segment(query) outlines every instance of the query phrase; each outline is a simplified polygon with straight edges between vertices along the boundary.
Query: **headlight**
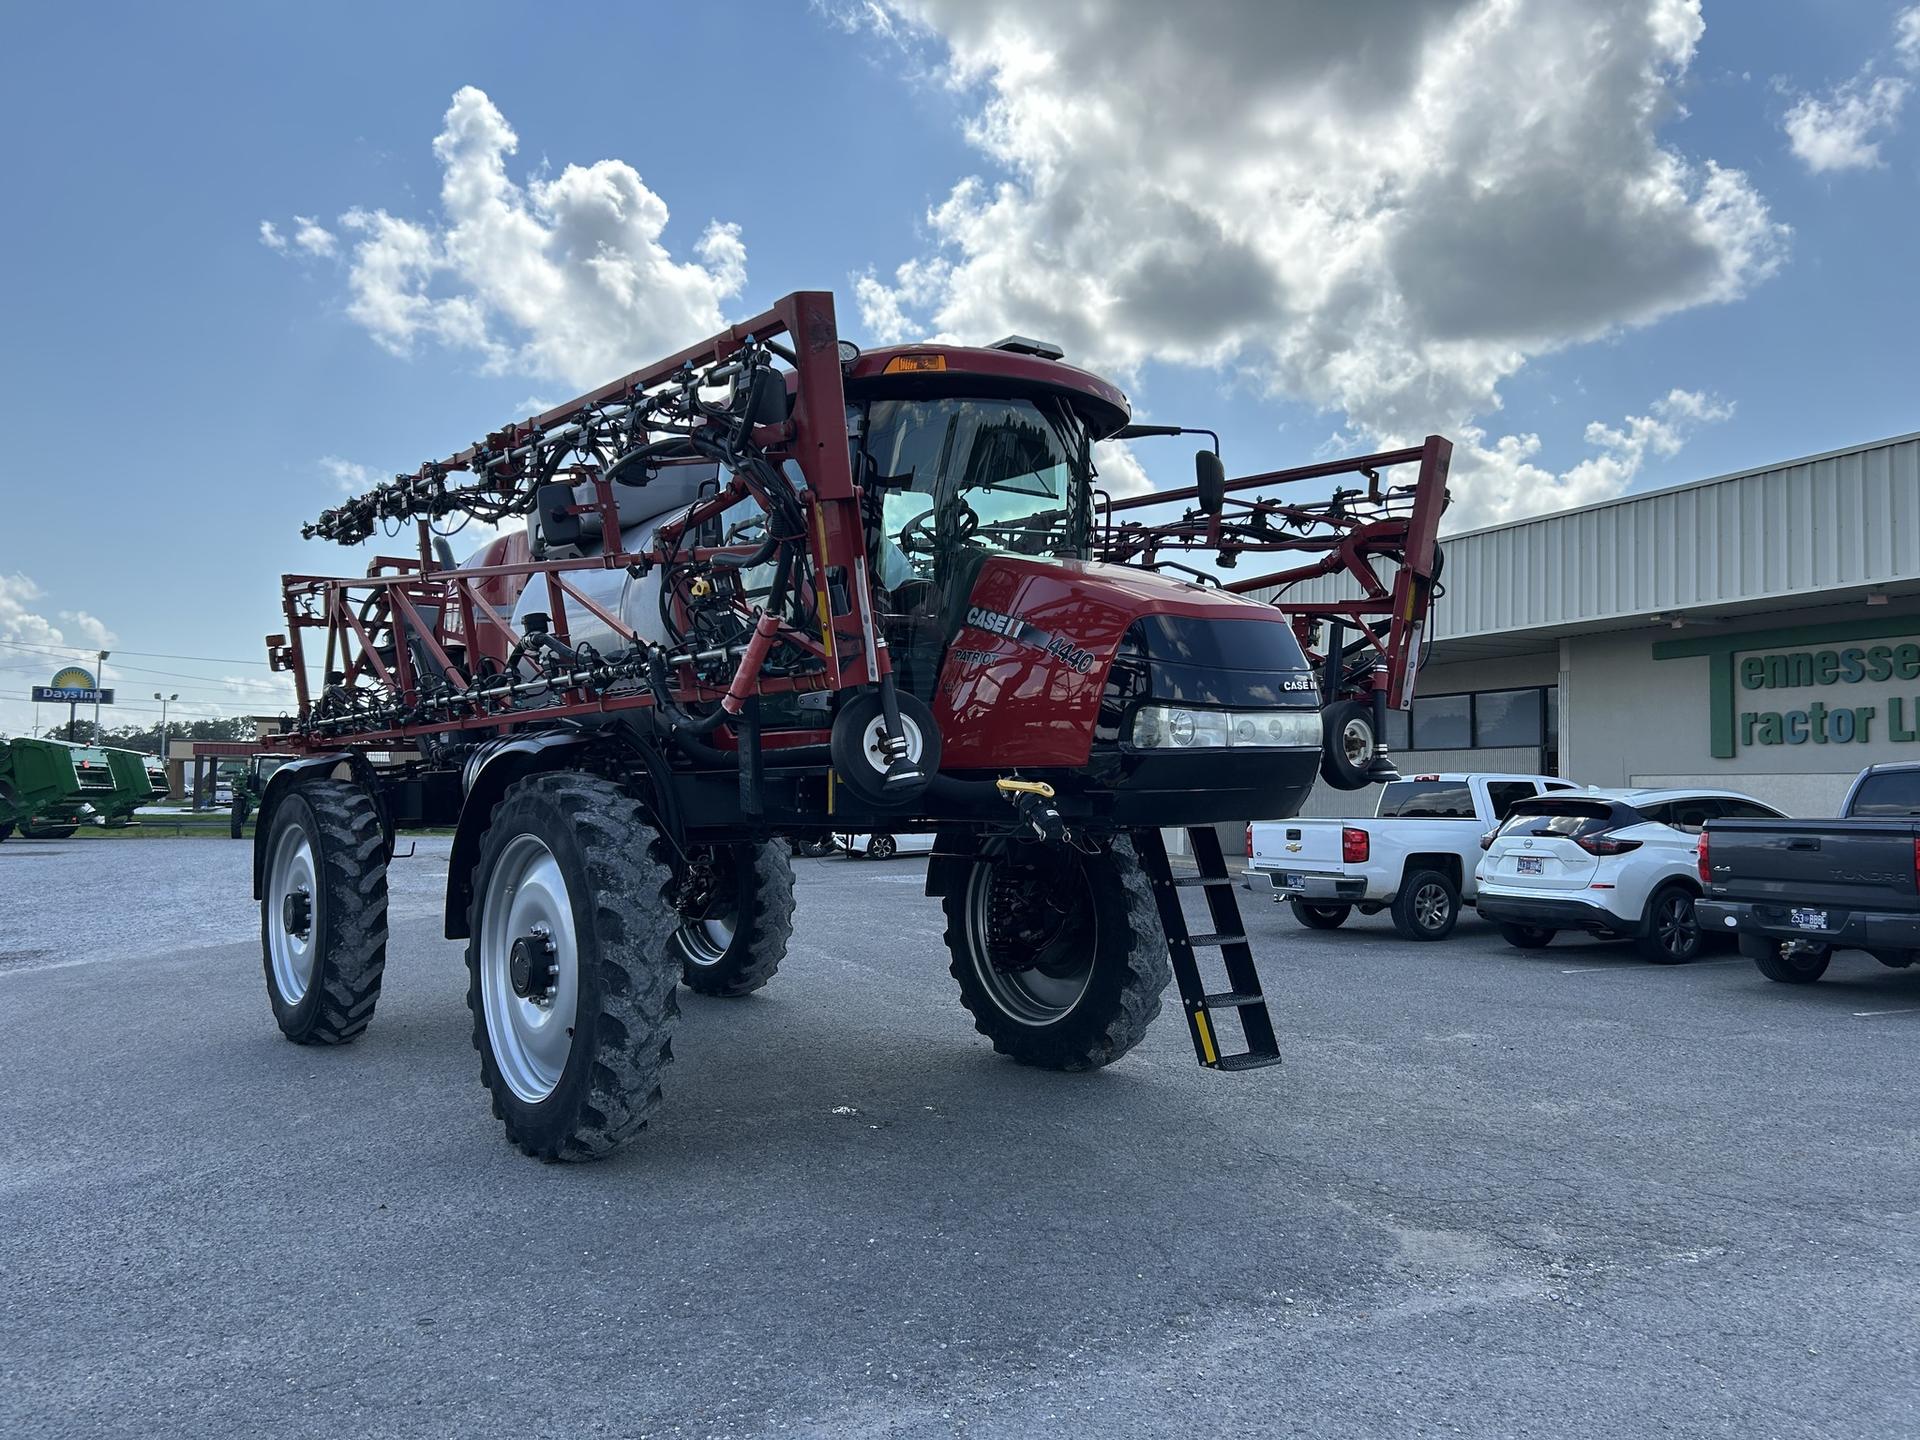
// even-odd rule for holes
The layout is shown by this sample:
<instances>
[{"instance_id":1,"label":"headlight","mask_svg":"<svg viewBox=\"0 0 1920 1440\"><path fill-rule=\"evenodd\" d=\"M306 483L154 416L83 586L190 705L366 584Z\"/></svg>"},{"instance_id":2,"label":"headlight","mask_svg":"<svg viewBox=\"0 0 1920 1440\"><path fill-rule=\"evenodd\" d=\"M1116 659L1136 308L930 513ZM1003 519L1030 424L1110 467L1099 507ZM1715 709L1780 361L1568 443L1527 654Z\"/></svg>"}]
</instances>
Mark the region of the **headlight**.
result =
<instances>
[{"instance_id":1,"label":"headlight","mask_svg":"<svg viewBox=\"0 0 1920 1440\"><path fill-rule=\"evenodd\" d=\"M1317 710L1226 711L1156 704L1142 706L1134 712L1129 740L1134 747L1142 749L1271 748L1318 748L1321 743L1321 720Z\"/></svg>"}]
</instances>

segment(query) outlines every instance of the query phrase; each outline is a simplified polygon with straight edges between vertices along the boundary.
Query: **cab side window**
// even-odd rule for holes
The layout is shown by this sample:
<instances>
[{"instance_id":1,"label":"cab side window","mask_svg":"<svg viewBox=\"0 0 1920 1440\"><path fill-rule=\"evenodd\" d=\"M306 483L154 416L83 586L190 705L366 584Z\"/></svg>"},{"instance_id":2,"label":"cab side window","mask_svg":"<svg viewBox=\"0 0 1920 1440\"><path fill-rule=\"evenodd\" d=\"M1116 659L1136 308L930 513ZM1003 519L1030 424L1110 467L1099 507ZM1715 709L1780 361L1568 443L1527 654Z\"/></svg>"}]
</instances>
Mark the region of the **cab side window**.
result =
<instances>
[{"instance_id":1,"label":"cab side window","mask_svg":"<svg viewBox=\"0 0 1920 1440\"><path fill-rule=\"evenodd\" d=\"M1510 814L1514 805L1523 800L1534 798L1536 792L1533 785L1527 782L1490 782L1487 787L1488 798L1495 821L1504 821Z\"/></svg>"}]
</instances>

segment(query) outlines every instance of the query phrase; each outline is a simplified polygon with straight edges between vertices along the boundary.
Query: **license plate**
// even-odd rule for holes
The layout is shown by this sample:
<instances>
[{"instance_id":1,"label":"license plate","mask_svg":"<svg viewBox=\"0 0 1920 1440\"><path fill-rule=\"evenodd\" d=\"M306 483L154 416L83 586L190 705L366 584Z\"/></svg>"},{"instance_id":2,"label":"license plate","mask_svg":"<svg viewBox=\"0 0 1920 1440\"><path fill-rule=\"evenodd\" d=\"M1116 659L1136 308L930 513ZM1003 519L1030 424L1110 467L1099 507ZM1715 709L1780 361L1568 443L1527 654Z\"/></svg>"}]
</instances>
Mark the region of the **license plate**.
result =
<instances>
[{"instance_id":1,"label":"license plate","mask_svg":"<svg viewBox=\"0 0 1920 1440\"><path fill-rule=\"evenodd\" d=\"M1792 909L1789 914L1790 923L1797 928L1809 930L1827 930L1828 926L1828 912L1824 910L1800 909Z\"/></svg>"},{"instance_id":2,"label":"license plate","mask_svg":"<svg viewBox=\"0 0 1920 1440\"><path fill-rule=\"evenodd\" d=\"M1544 862L1543 857L1523 856L1517 858L1517 873L1524 875L1539 875L1543 873Z\"/></svg>"},{"instance_id":3,"label":"license plate","mask_svg":"<svg viewBox=\"0 0 1920 1440\"><path fill-rule=\"evenodd\" d=\"M1294 889L1304 889L1304 878L1301 874L1291 873L1285 875L1285 888Z\"/></svg>"}]
</instances>

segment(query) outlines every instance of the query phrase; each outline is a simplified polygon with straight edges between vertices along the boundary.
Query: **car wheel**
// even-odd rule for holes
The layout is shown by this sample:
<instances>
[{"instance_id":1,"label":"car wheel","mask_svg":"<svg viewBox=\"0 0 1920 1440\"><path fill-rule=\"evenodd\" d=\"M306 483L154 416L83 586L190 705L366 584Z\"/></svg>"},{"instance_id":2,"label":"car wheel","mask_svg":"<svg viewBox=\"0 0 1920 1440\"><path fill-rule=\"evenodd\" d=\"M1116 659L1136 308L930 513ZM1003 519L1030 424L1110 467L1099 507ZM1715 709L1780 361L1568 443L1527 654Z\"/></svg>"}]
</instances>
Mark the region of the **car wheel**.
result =
<instances>
[{"instance_id":1,"label":"car wheel","mask_svg":"<svg viewBox=\"0 0 1920 1440\"><path fill-rule=\"evenodd\" d=\"M1367 773L1374 756L1376 745L1371 706L1347 699L1330 705L1322 712L1323 732L1321 775L1328 785L1340 790L1359 790L1371 783Z\"/></svg>"},{"instance_id":2,"label":"car wheel","mask_svg":"<svg viewBox=\"0 0 1920 1440\"><path fill-rule=\"evenodd\" d=\"M1296 898L1289 898L1289 905L1295 918L1305 927L1320 930L1331 930L1340 927L1350 916L1352 907L1347 905L1322 905L1309 903Z\"/></svg>"},{"instance_id":3,"label":"car wheel","mask_svg":"<svg viewBox=\"0 0 1920 1440\"><path fill-rule=\"evenodd\" d=\"M1505 942L1516 948L1531 950L1544 948L1552 943L1558 932L1549 928L1522 924L1502 923L1498 927Z\"/></svg>"},{"instance_id":4,"label":"car wheel","mask_svg":"<svg viewBox=\"0 0 1920 1440\"><path fill-rule=\"evenodd\" d=\"M1395 929L1405 938L1426 941L1445 939L1453 930L1458 919L1459 893L1451 879L1440 871L1422 870L1408 875L1392 905L1392 916Z\"/></svg>"},{"instance_id":5,"label":"car wheel","mask_svg":"<svg viewBox=\"0 0 1920 1440\"><path fill-rule=\"evenodd\" d=\"M1702 948L1703 938L1694 909L1694 895L1683 885L1667 885L1657 891L1649 903L1645 929L1635 944L1642 955L1655 963L1670 964L1686 963L1696 958Z\"/></svg>"},{"instance_id":6,"label":"car wheel","mask_svg":"<svg viewBox=\"0 0 1920 1440\"><path fill-rule=\"evenodd\" d=\"M1818 981L1826 972L1832 957L1831 946L1782 942L1761 936L1740 935L1738 943L1741 953L1754 961L1763 975L1777 983L1808 984Z\"/></svg>"},{"instance_id":7,"label":"car wheel","mask_svg":"<svg viewBox=\"0 0 1920 1440\"><path fill-rule=\"evenodd\" d=\"M873 835L870 839L866 851L866 856L869 860L882 861L893 858L899 849L894 836L885 833Z\"/></svg>"}]
</instances>

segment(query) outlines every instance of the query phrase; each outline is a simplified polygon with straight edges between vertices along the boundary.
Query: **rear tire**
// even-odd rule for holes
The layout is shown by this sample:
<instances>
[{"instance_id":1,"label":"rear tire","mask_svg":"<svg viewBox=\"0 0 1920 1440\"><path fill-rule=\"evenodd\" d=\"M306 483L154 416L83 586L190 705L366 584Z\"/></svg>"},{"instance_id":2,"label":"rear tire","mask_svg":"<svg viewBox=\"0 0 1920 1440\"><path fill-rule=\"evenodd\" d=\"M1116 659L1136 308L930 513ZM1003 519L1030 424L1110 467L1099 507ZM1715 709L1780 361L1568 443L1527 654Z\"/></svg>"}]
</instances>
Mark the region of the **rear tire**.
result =
<instances>
[{"instance_id":1,"label":"rear tire","mask_svg":"<svg viewBox=\"0 0 1920 1440\"><path fill-rule=\"evenodd\" d=\"M1498 928L1504 940L1511 946L1525 950L1533 950L1545 948L1552 943L1558 932L1548 928L1521 924L1501 923Z\"/></svg>"},{"instance_id":2,"label":"rear tire","mask_svg":"<svg viewBox=\"0 0 1920 1440\"><path fill-rule=\"evenodd\" d=\"M1352 907L1348 905L1316 905L1291 896L1288 903L1295 919L1305 927L1318 930L1334 930L1344 924L1351 915Z\"/></svg>"},{"instance_id":3,"label":"rear tire","mask_svg":"<svg viewBox=\"0 0 1920 1440\"><path fill-rule=\"evenodd\" d=\"M670 901L674 881L657 834L634 799L606 779L576 772L547 772L511 784L493 812L476 868L467 957L474 1046L481 1056L481 1077L509 1139L527 1154L549 1161L591 1159L606 1155L639 1134L662 1101L661 1078L671 1055L681 964L672 941L683 920Z\"/></svg>"},{"instance_id":4,"label":"rear tire","mask_svg":"<svg viewBox=\"0 0 1920 1440\"><path fill-rule=\"evenodd\" d=\"M1342 700L1327 707L1322 711L1323 739L1320 773L1329 786L1343 790L1359 790L1370 784L1367 772L1376 751L1372 706L1353 700Z\"/></svg>"},{"instance_id":5,"label":"rear tire","mask_svg":"<svg viewBox=\"0 0 1920 1440\"><path fill-rule=\"evenodd\" d=\"M1459 911L1459 893L1449 876L1439 871L1424 870L1409 873L1391 907L1393 923L1397 932L1404 938L1422 941L1439 941L1451 934L1457 922Z\"/></svg>"},{"instance_id":6,"label":"rear tire","mask_svg":"<svg viewBox=\"0 0 1920 1440\"><path fill-rule=\"evenodd\" d=\"M1109 849L1093 856L1055 846L1015 845L1006 854L976 859L964 881L945 896L946 940L963 1004L996 1051L1024 1064L1062 1071L1088 1071L1113 1063L1138 1043L1157 1014L1172 971L1153 893L1129 840L1116 836Z\"/></svg>"},{"instance_id":7,"label":"rear tire","mask_svg":"<svg viewBox=\"0 0 1920 1440\"><path fill-rule=\"evenodd\" d=\"M1762 974L1772 981L1790 984L1812 984L1822 977L1831 963L1832 950L1830 946L1795 946L1790 952L1785 943L1765 937L1742 934L1737 941L1741 953L1754 961Z\"/></svg>"},{"instance_id":8,"label":"rear tire","mask_svg":"<svg viewBox=\"0 0 1920 1440\"><path fill-rule=\"evenodd\" d=\"M371 795L359 786L331 779L300 784L276 809L267 841L261 904L262 962L272 1011L282 1034L297 1044L336 1045L351 1042L365 1030L375 1011L384 971L388 898L385 839Z\"/></svg>"},{"instance_id":9,"label":"rear tire","mask_svg":"<svg viewBox=\"0 0 1920 1440\"><path fill-rule=\"evenodd\" d=\"M672 941L682 965L682 980L691 990L711 996L740 997L763 987L773 976L784 957L793 930L794 876L786 845L774 842L717 847L711 856L726 869L712 877L712 888L696 914L681 905L682 922Z\"/></svg>"},{"instance_id":10,"label":"rear tire","mask_svg":"<svg viewBox=\"0 0 1920 1440\"><path fill-rule=\"evenodd\" d=\"M1658 964L1683 964L1696 959L1703 948L1704 938L1694 911L1694 894L1683 885L1670 884L1659 888L1649 901L1645 924L1646 932L1635 941L1636 947L1644 958Z\"/></svg>"}]
</instances>

